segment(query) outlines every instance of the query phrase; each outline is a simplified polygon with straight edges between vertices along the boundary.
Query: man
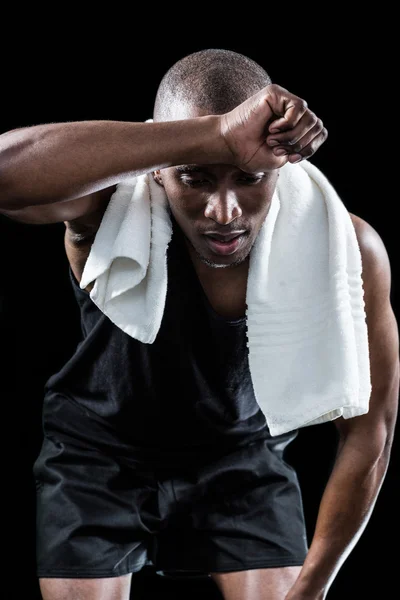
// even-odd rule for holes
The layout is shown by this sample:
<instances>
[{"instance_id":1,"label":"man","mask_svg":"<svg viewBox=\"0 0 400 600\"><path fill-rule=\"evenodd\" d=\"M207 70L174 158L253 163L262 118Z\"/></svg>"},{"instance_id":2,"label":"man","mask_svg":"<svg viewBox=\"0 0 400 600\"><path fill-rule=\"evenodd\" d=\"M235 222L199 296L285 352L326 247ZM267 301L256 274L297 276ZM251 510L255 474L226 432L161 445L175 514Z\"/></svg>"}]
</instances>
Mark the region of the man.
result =
<instances>
[{"instance_id":1,"label":"man","mask_svg":"<svg viewBox=\"0 0 400 600\"><path fill-rule=\"evenodd\" d=\"M399 372L397 324L390 304L390 266L384 244L371 225L351 214L361 252L373 387L368 414L348 420L335 419L340 439L335 465L323 495L313 540L308 549L298 481L293 469L283 460L283 451L298 432L272 437L254 398L247 362L245 314L247 276L251 249L268 212L280 167L311 156L326 139L326 130L304 101L271 82L263 69L247 57L230 51L206 50L186 56L169 70L159 86L154 109L154 123L95 121L43 125L7 132L1 136L1 213L28 223L66 223L65 244L74 292L81 310L83 339L70 361L47 382L43 413L44 443L34 469L38 490L38 570L43 600L128 600L131 574L150 561L161 571L196 571L210 574L226 600L319 600L324 598L335 575L366 525L387 469L396 418ZM146 345L130 338L101 314L79 282L95 236L115 186L125 178L152 171L156 182L165 189L173 223L173 236L168 252L168 293L161 329L154 344Z\"/></svg>"}]
</instances>

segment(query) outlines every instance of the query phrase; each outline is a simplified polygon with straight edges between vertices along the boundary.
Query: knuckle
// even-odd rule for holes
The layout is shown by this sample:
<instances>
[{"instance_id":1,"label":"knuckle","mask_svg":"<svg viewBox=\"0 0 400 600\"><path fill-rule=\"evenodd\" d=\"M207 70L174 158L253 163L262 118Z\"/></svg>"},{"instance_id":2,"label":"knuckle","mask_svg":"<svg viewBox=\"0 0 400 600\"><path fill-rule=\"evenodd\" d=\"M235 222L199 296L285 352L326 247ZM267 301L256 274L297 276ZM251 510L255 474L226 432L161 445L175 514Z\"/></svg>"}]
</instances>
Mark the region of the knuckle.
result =
<instances>
[{"instance_id":1,"label":"knuckle","mask_svg":"<svg viewBox=\"0 0 400 600\"><path fill-rule=\"evenodd\" d=\"M303 99L299 98L297 101L297 105L300 110L302 111L306 111L308 107L308 106L307 102Z\"/></svg>"},{"instance_id":2,"label":"knuckle","mask_svg":"<svg viewBox=\"0 0 400 600\"><path fill-rule=\"evenodd\" d=\"M315 113L311 111L309 111L309 120L312 126L315 127L317 124L319 120Z\"/></svg>"},{"instance_id":3,"label":"knuckle","mask_svg":"<svg viewBox=\"0 0 400 600\"><path fill-rule=\"evenodd\" d=\"M303 146L302 146L301 142L298 141L291 144L291 150L295 152L295 153L299 153L302 149Z\"/></svg>"},{"instance_id":4,"label":"knuckle","mask_svg":"<svg viewBox=\"0 0 400 600\"><path fill-rule=\"evenodd\" d=\"M272 95L280 95L285 92L285 89L280 86L277 84L271 83L265 88L268 93Z\"/></svg>"},{"instance_id":5,"label":"knuckle","mask_svg":"<svg viewBox=\"0 0 400 600\"><path fill-rule=\"evenodd\" d=\"M299 141L299 137L298 136L294 137L289 137L288 135L287 140L287 142L286 143L292 147L296 145Z\"/></svg>"},{"instance_id":6,"label":"knuckle","mask_svg":"<svg viewBox=\"0 0 400 600\"><path fill-rule=\"evenodd\" d=\"M303 158L307 158L313 155L316 150L312 144L310 144L305 148L303 149L302 154Z\"/></svg>"}]
</instances>

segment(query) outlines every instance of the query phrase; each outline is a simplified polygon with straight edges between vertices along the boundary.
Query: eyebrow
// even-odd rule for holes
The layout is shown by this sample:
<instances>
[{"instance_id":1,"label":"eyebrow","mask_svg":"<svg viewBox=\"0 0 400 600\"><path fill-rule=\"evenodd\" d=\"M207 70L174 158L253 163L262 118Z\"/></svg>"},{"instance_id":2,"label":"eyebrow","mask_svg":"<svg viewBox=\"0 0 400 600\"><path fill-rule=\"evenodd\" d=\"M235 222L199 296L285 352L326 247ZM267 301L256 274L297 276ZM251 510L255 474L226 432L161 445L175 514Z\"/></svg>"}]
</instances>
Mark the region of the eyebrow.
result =
<instances>
[{"instance_id":1,"label":"eyebrow","mask_svg":"<svg viewBox=\"0 0 400 600\"><path fill-rule=\"evenodd\" d=\"M185 173L207 172L207 168L205 167L194 165L179 165L181 166L176 166L175 168L177 172L182 174Z\"/></svg>"},{"instance_id":2,"label":"eyebrow","mask_svg":"<svg viewBox=\"0 0 400 600\"><path fill-rule=\"evenodd\" d=\"M206 165L200 166L202 165L193 165L187 164L189 165L180 165L175 167L175 171L179 174L205 173L210 173L210 172ZM250 177L256 177L260 178L264 176L265 172L248 173L239 169L238 170Z\"/></svg>"}]
</instances>

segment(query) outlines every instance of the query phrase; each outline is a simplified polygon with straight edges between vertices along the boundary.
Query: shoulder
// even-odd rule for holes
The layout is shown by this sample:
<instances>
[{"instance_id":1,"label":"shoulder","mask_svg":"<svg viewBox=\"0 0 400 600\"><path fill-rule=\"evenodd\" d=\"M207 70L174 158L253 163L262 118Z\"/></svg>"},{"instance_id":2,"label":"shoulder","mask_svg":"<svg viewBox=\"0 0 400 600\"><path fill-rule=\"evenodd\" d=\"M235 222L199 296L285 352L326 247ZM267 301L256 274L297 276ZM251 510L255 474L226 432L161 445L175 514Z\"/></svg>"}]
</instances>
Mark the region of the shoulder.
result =
<instances>
[{"instance_id":1,"label":"shoulder","mask_svg":"<svg viewBox=\"0 0 400 600\"><path fill-rule=\"evenodd\" d=\"M380 236L376 230L364 219L352 213L348 213L351 219L354 227L359 244L361 244L360 250L363 249L363 250L375 248L378 252L384 250L386 251L382 240Z\"/></svg>"},{"instance_id":2,"label":"shoulder","mask_svg":"<svg viewBox=\"0 0 400 600\"><path fill-rule=\"evenodd\" d=\"M362 262L362 277L366 296L373 293L374 289L387 297L390 293L391 277L391 270L390 261L386 247L379 233L365 220L356 215L349 213L351 219L354 227L360 251Z\"/></svg>"},{"instance_id":3,"label":"shoulder","mask_svg":"<svg viewBox=\"0 0 400 600\"><path fill-rule=\"evenodd\" d=\"M376 431L380 428L380 423L384 423L381 428L382 431L393 430L397 412L399 361L399 340L397 320L392 307L390 298L391 286L391 268L387 251L382 239L376 230L365 220L349 212L354 227L360 250L362 262L362 275L366 320L367 325L372 392L369 402L369 409L367 414L350 419L337 418L334 422L341 436L346 436L349 432L364 431L368 439L368 443L372 445L372 437L371 432Z\"/></svg>"}]
</instances>

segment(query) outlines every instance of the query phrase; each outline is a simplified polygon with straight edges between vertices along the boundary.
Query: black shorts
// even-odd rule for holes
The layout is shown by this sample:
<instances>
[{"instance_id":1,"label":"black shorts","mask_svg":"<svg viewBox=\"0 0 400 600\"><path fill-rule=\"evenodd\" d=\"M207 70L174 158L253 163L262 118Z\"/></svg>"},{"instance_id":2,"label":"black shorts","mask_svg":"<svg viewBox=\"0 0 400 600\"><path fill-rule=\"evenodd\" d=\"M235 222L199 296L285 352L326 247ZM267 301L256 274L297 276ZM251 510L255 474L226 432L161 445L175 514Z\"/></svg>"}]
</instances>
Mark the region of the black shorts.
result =
<instances>
[{"instance_id":1,"label":"black shorts","mask_svg":"<svg viewBox=\"0 0 400 600\"><path fill-rule=\"evenodd\" d=\"M300 486L295 471L283 458L282 448L270 439L260 439L214 455L196 453L186 465L170 467L141 460L139 456L107 438L107 443L94 446L84 437L67 435L63 425L63 432L47 428L41 452L34 467L37 489L37 572L39 577L92 578L119 576L139 571L144 565L153 565L157 571L186 571L202 573L225 572L261 568L303 565L308 549ZM54 420L65 424L62 407Z\"/></svg>"}]
</instances>

